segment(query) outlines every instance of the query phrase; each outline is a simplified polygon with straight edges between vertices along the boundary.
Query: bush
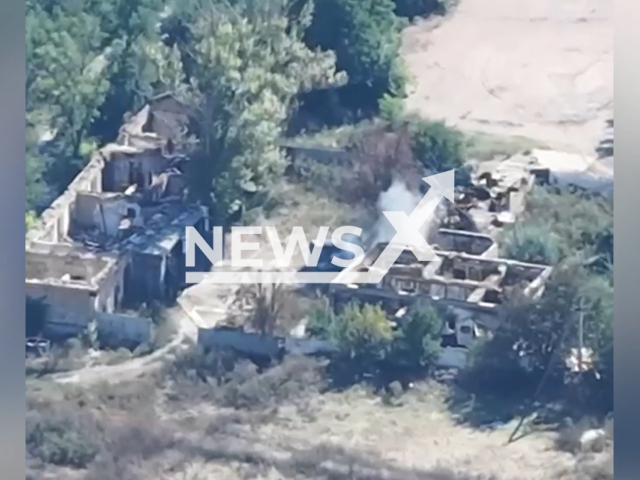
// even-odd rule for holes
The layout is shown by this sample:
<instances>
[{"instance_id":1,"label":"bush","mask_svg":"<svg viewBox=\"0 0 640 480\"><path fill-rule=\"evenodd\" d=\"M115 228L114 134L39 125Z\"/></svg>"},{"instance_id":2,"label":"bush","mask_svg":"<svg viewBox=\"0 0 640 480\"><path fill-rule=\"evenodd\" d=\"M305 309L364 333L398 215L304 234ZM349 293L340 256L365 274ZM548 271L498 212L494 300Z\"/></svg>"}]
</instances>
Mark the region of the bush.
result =
<instances>
[{"instance_id":1,"label":"bush","mask_svg":"<svg viewBox=\"0 0 640 480\"><path fill-rule=\"evenodd\" d=\"M381 307L368 304L361 306L356 303L351 303L345 307L342 312L336 314L329 310L317 311L312 315L307 328L312 335L332 341L346 355L351 358L382 358L393 340L393 333L391 325Z\"/></svg>"},{"instance_id":2,"label":"bush","mask_svg":"<svg viewBox=\"0 0 640 480\"><path fill-rule=\"evenodd\" d=\"M227 382L222 390L222 405L238 409L268 409L277 407L286 401L294 401L299 399L323 388L324 382L323 374L317 361L307 357L288 357L280 364L259 374L256 366L247 361L239 363L229 376Z\"/></svg>"},{"instance_id":3,"label":"bush","mask_svg":"<svg viewBox=\"0 0 640 480\"><path fill-rule=\"evenodd\" d=\"M430 302L420 301L413 305L402 319L393 346L393 357L396 361L413 366L432 366L437 360L441 352L443 316Z\"/></svg>"},{"instance_id":4,"label":"bush","mask_svg":"<svg viewBox=\"0 0 640 480\"><path fill-rule=\"evenodd\" d=\"M613 200L605 198L563 190L536 188L528 200L527 215L523 220L524 224L540 226L539 228L555 234L558 248L561 259L572 257L582 254L586 257L596 254L601 254L608 261L613 262Z\"/></svg>"},{"instance_id":5,"label":"bush","mask_svg":"<svg viewBox=\"0 0 640 480\"><path fill-rule=\"evenodd\" d=\"M464 165L464 151L465 143L463 134L455 128L449 127L442 121L431 121L420 119L416 117L411 117L406 122L406 127L410 133L412 140L412 148L415 158L427 169L432 172L437 173L459 168Z\"/></svg>"},{"instance_id":6,"label":"bush","mask_svg":"<svg viewBox=\"0 0 640 480\"><path fill-rule=\"evenodd\" d=\"M560 255L558 239L548 230L537 225L517 224L505 234L503 246L504 250L504 255L508 258L530 263L535 263L549 265L554 265L558 262Z\"/></svg>"},{"instance_id":7,"label":"bush","mask_svg":"<svg viewBox=\"0 0 640 480\"><path fill-rule=\"evenodd\" d=\"M394 130L387 128L378 128L360 134L349 142L349 149L352 153L353 167L341 183L343 200L349 203L363 201L370 205L374 204L378 199L380 194L388 189L396 178L403 181L409 190L416 191L424 184L421 180L424 173L412 150L412 141L409 132L401 127Z\"/></svg>"},{"instance_id":8,"label":"bush","mask_svg":"<svg viewBox=\"0 0 640 480\"><path fill-rule=\"evenodd\" d=\"M322 367L314 358L289 356L275 366L261 370L253 362L243 359L229 351L213 350L207 353L197 350L192 350L183 354L163 372L165 381L173 384L171 397L177 400L193 400L199 403L205 400L223 407L239 409L271 409L286 401L296 401L312 392L321 390L324 386L324 375Z\"/></svg>"},{"instance_id":9,"label":"bush","mask_svg":"<svg viewBox=\"0 0 640 480\"><path fill-rule=\"evenodd\" d=\"M84 468L91 463L99 452L103 442L103 431L99 422L90 415L83 412L62 410L46 410L41 412L33 411L28 413L26 421L26 445L28 453L44 462L62 466L69 466L79 468Z\"/></svg>"}]
</instances>

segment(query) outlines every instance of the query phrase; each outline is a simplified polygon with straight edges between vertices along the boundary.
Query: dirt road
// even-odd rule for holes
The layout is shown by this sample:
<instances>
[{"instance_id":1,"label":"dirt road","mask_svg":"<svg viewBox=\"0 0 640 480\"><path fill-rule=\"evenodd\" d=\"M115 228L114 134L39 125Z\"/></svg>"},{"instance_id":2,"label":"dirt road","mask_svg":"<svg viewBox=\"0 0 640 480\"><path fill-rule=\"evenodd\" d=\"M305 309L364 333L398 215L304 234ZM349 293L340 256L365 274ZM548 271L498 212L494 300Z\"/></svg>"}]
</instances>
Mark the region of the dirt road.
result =
<instances>
[{"instance_id":1,"label":"dirt road","mask_svg":"<svg viewBox=\"0 0 640 480\"><path fill-rule=\"evenodd\" d=\"M175 352L184 347L187 341L195 342L197 337L197 327L179 305L170 310L168 314L176 325L177 331L173 339L168 344L148 355L130 360L120 364L89 366L76 370L68 372L53 374L50 378L58 383L85 384L92 384L104 382L111 383L116 382L131 381L143 374L154 370L162 366L168 355Z\"/></svg>"},{"instance_id":2,"label":"dirt road","mask_svg":"<svg viewBox=\"0 0 640 480\"><path fill-rule=\"evenodd\" d=\"M514 135L531 138L556 149L592 155L595 145L603 133L606 119L611 118L613 107L613 0L460 0L458 7L435 28L432 22L424 21L406 29L403 38L403 54L414 83L407 102L408 110L429 118L443 119L465 130L502 135Z\"/></svg>"}]
</instances>

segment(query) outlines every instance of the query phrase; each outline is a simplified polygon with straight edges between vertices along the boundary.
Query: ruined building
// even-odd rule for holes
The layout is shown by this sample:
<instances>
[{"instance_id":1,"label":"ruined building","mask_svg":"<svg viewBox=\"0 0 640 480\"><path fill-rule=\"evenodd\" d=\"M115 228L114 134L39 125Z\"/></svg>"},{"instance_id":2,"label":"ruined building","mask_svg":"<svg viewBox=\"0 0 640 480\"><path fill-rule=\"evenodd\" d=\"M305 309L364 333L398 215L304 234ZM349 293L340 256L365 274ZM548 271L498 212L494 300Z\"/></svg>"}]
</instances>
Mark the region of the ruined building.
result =
<instances>
[{"instance_id":1,"label":"ruined building","mask_svg":"<svg viewBox=\"0 0 640 480\"><path fill-rule=\"evenodd\" d=\"M157 97L124 124L117 141L107 145L94 154L86 166L42 215L26 236L26 293L28 297L42 299L48 306L48 325L50 329L73 334L84 328L99 312L114 313L126 305L134 306L153 300L171 299L184 285L185 261L182 244L186 226L194 226L206 239L206 232L210 230L208 210L204 207L186 202L186 170L189 160L181 151L179 141L186 128L188 119L184 109L171 95ZM207 268L206 258L199 258L197 268Z\"/></svg>"},{"instance_id":2,"label":"ruined building","mask_svg":"<svg viewBox=\"0 0 640 480\"><path fill-rule=\"evenodd\" d=\"M490 236L471 232L440 229L431 242L438 257L436 261L420 262L410 250L405 250L379 284L347 284L339 278L352 271L367 272L384 249L387 243L379 243L370 250L360 264L347 267L337 278L335 283L331 284L330 293L334 305L338 306L357 300L368 303L379 304L393 317L399 318L410 305L422 298L427 298L451 311L456 318L455 324L446 326L454 332L462 331L454 345L469 347L471 340L460 342L460 338L470 334L470 329L477 326L490 332L499 326L504 311L501 307L516 293L536 298L542 295L546 281L551 273L553 267L526 263L498 258L497 245Z\"/></svg>"}]
</instances>

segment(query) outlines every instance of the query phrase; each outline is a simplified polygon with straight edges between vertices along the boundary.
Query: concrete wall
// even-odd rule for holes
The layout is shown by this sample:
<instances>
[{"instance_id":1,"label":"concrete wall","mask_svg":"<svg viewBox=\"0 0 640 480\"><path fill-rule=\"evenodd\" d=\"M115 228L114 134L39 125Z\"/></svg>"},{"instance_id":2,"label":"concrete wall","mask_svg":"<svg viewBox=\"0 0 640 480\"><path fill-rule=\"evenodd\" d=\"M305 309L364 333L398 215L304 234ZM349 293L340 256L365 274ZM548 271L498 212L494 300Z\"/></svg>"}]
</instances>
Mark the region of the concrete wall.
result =
<instances>
[{"instance_id":1,"label":"concrete wall","mask_svg":"<svg viewBox=\"0 0 640 480\"><path fill-rule=\"evenodd\" d=\"M112 348L124 347L129 348L133 348L141 344L148 343L152 340L153 326L151 319L118 314L103 313L99 313L96 318L98 338L101 345Z\"/></svg>"},{"instance_id":2,"label":"concrete wall","mask_svg":"<svg viewBox=\"0 0 640 480\"><path fill-rule=\"evenodd\" d=\"M153 176L166 170L168 163L168 159L162 155L162 148L139 149L131 148L125 150L121 148L109 150L109 158L105 166L104 172L103 187L105 191L122 192L128 187L133 184L138 184L139 190L144 190L150 186Z\"/></svg>"},{"instance_id":3,"label":"concrete wall","mask_svg":"<svg viewBox=\"0 0 640 480\"><path fill-rule=\"evenodd\" d=\"M98 152L91 159L87 165L75 178L69 185L64 193L53 202L49 208L42 213L36 224L26 235L27 246L33 241L39 240L56 243L62 241L67 237L72 218L74 213L76 197L78 192L87 191L100 192L102 188L102 170L104 166L104 157Z\"/></svg>"},{"instance_id":4,"label":"concrete wall","mask_svg":"<svg viewBox=\"0 0 640 480\"><path fill-rule=\"evenodd\" d=\"M240 329L204 328L199 328L197 342L199 346L205 349L218 348L232 348L240 352L250 355L261 355L275 357L279 354L281 342L278 338L270 336L263 336L256 333L245 332Z\"/></svg>"},{"instance_id":5,"label":"concrete wall","mask_svg":"<svg viewBox=\"0 0 640 480\"><path fill-rule=\"evenodd\" d=\"M82 282L89 285L95 277L108 267L108 261L102 258L87 254L82 256L69 254L67 255L60 255L34 251L25 252L25 278L32 280L45 280L49 279L62 280L65 275L69 275L71 280Z\"/></svg>"},{"instance_id":6,"label":"concrete wall","mask_svg":"<svg viewBox=\"0 0 640 480\"><path fill-rule=\"evenodd\" d=\"M122 304L125 291L125 270L130 257L125 256L119 258L116 265L100 282L100 287L94 308L96 312L106 312L111 313L118 309Z\"/></svg>"},{"instance_id":7,"label":"concrete wall","mask_svg":"<svg viewBox=\"0 0 640 480\"><path fill-rule=\"evenodd\" d=\"M65 285L59 285L27 281L25 286L26 290L26 296L35 299L41 299L48 305L47 314L47 321L72 324L84 328L93 317L97 293L88 288L72 287Z\"/></svg>"},{"instance_id":8,"label":"concrete wall","mask_svg":"<svg viewBox=\"0 0 640 480\"><path fill-rule=\"evenodd\" d=\"M443 250L448 251L462 252L467 254L481 256L485 258L498 258L498 245L490 236L481 234L444 229L440 229L436 233L431 241L437 245Z\"/></svg>"},{"instance_id":9,"label":"concrete wall","mask_svg":"<svg viewBox=\"0 0 640 480\"><path fill-rule=\"evenodd\" d=\"M126 265L127 257L122 257L114 264L107 265L104 260L98 259L89 260L85 263L78 263L84 268L99 260L102 268L87 280L82 281L27 278L25 283L26 296L37 299L42 299L48 306L47 321L85 326L95 317L96 312L114 312L122 302L124 291L124 269ZM62 262L58 265L44 265L47 275L73 273L71 269ZM52 257L48 260L63 262L70 259L66 257Z\"/></svg>"},{"instance_id":10,"label":"concrete wall","mask_svg":"<svg viewBox=\"0 0 640 480\"><path fill-rule=\"evenodd\" d=\"M284 148L286 153L294 165L299 161L310 160L329 165L334 164L347 166L352 164L353 154L350 152L343 149L324 147L307 147L286 145Z\"/></svg>"}]
</instances>

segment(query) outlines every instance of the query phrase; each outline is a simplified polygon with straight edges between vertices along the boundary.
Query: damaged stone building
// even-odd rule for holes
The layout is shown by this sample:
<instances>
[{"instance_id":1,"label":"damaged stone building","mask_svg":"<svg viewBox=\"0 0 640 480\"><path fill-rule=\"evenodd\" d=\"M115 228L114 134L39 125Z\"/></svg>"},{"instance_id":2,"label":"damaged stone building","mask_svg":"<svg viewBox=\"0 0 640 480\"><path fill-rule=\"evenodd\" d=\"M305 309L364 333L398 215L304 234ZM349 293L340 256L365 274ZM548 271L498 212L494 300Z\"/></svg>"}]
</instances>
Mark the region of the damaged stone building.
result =
<instances>
[{"instance_id":1,"label":"damaged stone building","mask_svg":"<svg viewBox=\"0 0 640 480\"><path fill-rule=\"evenodd\" d=\"M114 313L126 306L133 308L149 301L172 299L184 287L185 260L182 243L187 225L194 227L206 238L211 228L208 210L203 206L189 203L186 198L188 157L181 152L179 141L185 131L188 119L180 105L173 97L165 95L154 99L138 113L130 117L121 128L119 138L96 152L67 188L40 217L37 224L26 233L26 293L28 297L44 300L48 307L47 325L70 332L82 330L99 312ZM197 256L198 269L210 268L204 256Z\"/></svg>"},{"instance_id":2,"label":"damaged stone building","mask_svg":"<svg viewBox=\"0 0 640 480\"><path fill-rule=\"evenodd\" d=\"M330 287L330 298L336 307L357 300L367 303L380 304L391 317L400 318L412 304L422 298L427 298L450 311L455 319L453 324L446 325L442 335L455 337L449 346L469 347L478 328L487 331L495 330L502 320L504 311L501 307L516 293L536 298L542 295L546 281L551 273L552 267L498 258L496 245L490 236L476 233L442 229L437 232L433 246L437 256L437 261L420 262L410 250L405 250L379 284L347 284L339 279L353 271L367 272L388 244L380 242L370 250L360 264L347 267Z\"/></svg>"}]
</instances>

